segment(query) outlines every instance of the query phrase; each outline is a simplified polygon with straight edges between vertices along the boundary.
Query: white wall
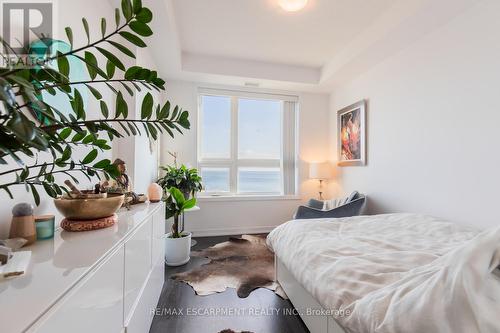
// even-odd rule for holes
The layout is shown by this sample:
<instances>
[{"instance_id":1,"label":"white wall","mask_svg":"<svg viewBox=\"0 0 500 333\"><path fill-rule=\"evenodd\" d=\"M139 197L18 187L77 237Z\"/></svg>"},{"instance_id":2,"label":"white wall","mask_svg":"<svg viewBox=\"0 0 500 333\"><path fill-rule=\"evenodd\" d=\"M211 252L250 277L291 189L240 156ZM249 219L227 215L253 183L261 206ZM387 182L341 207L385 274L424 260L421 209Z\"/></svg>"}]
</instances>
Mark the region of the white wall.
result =
<instances>
[{"instance_id":1,"label":"white wall","mask_svg":"<svg viewBox=\"0 0 500 333\"><path fill-rule=\"evenodd\" d=\"M325 160L329 159L330 148L328 140L329 134L329 100L328 95L305 94L299 93L300 102L299 125L300 192L302 198L293 200L246 200L200 199L199 204L201 211L189 213L186 219L186 228L198 235L212 235L231 234L269 231L274 227L290 219L301 200L316 196L317 183L307 179L307 162ZM189 82L167 82L167 97L172 103L177 104L190 111L191 130L185 132L184 136L178 136L174 139L164 136L161 147L161 164L172 164L172 160L166 151L175 151L179 153L179 162L188 164L194 167L197 165L197 84ZM330 196L336 191L335 182L330 185Z\"/></svg>"},{"instance_id":2,"label":"white wall","mask_svg":"<svg viewBox=\"0 0 500 333\"><path fill-rule=\"evenodd\" d=\"M123 138L116 141L113 146L113 152L115 156L124 160L127 164L129 177L131 178L132 190L137 193L143 193L147 194L147 189L149 185L157 180L158 176L159 152L159 140L155 141L146 135L143 130L143 135ZM135 112L131 112L130 118L140 119L142 103L144 97L148 92L152 94L153 98L155 104L160 103L164 93L160 93L154 90L149 91L143 88L140 92L135 92L135 97L130 99L129 107L135 107ZM155 71L157 67L148 49L135 48L135 52L136 56L135 65L147 68Z\"/></svg>"},{"instance_id":3,"label":"white wall","mask_svg":"<svg viewBox=\"0 0 500 333\"><path fill-rule=\"evenodd\" d=\"M482 1L438 30L425 36L401 52L381 63L355 80L335 90L331 100L331 128L336 129L336 110L364 98L368 99L368 167L342 167L342 182L345 193L355 189L368 193L370 213L406 211L431 214L455 221L481 227L498 225L496 205L498 200L500 154L498 154L500 113L498 101L500 82L500 40L497 33L500 29L500 2L496 0ZM336 136L332 136L332 147L336 147Z\"/></svg>"}]
</instances>

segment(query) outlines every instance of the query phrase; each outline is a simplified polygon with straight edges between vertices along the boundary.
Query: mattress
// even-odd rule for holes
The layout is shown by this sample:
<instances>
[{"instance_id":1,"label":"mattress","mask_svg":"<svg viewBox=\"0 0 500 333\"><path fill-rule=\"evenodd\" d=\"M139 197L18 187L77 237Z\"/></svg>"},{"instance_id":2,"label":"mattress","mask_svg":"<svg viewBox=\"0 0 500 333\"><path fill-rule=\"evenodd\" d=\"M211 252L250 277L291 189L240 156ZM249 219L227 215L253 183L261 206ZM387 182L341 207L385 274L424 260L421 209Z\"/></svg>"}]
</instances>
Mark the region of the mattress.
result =
<instances>
[{"instance_id":1,"label":"mattress","mask_svg":"<svg viewBox=\"0 0 500 333\"><path fill-rule=\"evenodd\" d=\"M500 332L500 278L494 271L500 264L500 227L483 232L428 216L413 214L387 214L336 219L298 220L289 221L273 230L267 238L268 245L291 273L320 304L336 316L335 320L349 332Z\"/></svg>"}]
</instances>

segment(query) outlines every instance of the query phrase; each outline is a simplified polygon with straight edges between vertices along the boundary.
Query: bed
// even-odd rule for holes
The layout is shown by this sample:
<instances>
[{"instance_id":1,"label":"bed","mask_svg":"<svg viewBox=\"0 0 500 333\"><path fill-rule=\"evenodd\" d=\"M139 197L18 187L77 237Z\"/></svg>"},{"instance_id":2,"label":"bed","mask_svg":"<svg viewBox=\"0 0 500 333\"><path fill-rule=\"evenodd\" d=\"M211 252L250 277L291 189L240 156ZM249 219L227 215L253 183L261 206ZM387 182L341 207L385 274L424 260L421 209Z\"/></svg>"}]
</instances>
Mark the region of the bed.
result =
<instances>
[{"instance_id":1,"label":"bed","mask_svg":"<svg viewBox=\"0 0 500 333\"><path fill-rule=\"evenodd\" d=\"M312 333L373 332L500 332L500 277L496 269L500 264L500 228L484 231L469 228L428 216L412 214L387 214L336 219L292 220L278 227L270 233L267 239L268 246L275 252L277 279Z\"/></svg>"}]
</instances>

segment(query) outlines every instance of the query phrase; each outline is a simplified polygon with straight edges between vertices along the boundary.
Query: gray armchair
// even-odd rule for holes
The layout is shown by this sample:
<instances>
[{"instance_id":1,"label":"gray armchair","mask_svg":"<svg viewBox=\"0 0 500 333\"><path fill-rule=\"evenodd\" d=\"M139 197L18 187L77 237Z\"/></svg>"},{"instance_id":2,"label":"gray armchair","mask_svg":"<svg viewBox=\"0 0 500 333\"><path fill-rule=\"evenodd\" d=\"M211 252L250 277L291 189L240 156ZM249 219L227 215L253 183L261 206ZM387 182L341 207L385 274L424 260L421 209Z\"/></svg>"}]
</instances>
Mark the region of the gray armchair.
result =
<instances>
[{"instance_id":1,"label":"gray armchair","mask_svg":"<svg viewBox=\"0 0 500 333\"><path fill-rule=\"evenodd\" d=\"M358 216L363 214L366 206L366 196L355 191L348 202L340 206L330 210L326 211L322 210L323 206L323 201L313 199L309 200L308 205L306 206L300 206L294 215L294 219L307 219L330 218L340 218L345 217Z\"/></svg>"}]
</instances>

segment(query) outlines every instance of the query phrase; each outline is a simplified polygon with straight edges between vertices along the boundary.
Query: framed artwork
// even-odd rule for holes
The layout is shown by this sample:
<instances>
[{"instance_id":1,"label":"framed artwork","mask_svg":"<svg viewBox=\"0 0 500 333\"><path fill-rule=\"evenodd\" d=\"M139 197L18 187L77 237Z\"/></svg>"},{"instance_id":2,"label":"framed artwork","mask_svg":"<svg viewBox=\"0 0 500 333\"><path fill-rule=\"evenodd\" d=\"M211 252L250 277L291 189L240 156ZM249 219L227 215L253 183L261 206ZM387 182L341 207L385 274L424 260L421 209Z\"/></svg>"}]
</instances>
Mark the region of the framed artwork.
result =
<instances>
[{"instance_id":1,"label":"framed artwork","mask_svg":"<svg viewBox=\"0 0 500 333\"><path fill-rule=\"evenodd\" d=\"M338 136L338 166L361 166L366 165L366 101L363 100L359 102L342 109L337 112Z\"/></svg>"}]
</instances>

